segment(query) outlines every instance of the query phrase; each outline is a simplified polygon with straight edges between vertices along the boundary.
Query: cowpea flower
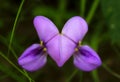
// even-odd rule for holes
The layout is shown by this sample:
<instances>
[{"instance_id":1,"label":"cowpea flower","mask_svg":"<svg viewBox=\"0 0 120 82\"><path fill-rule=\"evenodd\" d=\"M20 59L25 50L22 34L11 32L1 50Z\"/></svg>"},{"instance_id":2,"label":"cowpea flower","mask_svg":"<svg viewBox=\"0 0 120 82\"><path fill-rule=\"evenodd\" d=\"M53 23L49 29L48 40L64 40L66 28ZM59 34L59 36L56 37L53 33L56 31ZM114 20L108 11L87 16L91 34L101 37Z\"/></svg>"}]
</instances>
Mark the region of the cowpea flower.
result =
<instances>
[{"instance_id":1,"label":"cowpea flower","mask_svg":"<svg viewBox=\"0 0 120 82\"><path fill-rule=\"evenodd\" d=\"M73 16L75 17L70 18L64 26L61 33L60 34L57 28L52 22L51 20L43 16L36 16L33 22L39 38L40 40L40 44L38 43L32 45L24 51L22 55L19 57L18 62L21 67L29 71L35 71L41 68L46 64L47 60L47 55L49 55L56 63L59 67L62 67L67 60L73 55L74 59L73 60L74 65L79 69L85 71L91 71L95 69L99 66L101 65L101 61L97 53L91 48L87 45L85 45L81 46L80 44L83 38L87 32L88 31L88 27L86 21L82 18L78 16Z\"/></svg>"}]
</instances>

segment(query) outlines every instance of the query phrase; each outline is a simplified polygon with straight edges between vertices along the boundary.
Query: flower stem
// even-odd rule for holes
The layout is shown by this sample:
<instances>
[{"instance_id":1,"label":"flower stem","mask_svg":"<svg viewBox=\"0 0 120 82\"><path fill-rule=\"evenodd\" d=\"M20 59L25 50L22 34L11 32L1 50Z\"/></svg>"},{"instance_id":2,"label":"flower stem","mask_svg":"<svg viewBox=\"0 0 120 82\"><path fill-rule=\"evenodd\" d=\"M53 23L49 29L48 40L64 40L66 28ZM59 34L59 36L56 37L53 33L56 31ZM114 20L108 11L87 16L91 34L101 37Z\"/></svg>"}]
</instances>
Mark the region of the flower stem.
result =
<instances>
[{"instance_id":1,"label":"flower stem","mask_svg":"<svg viewBox=\"0 0 120 82\"><path fill-rule=\"evenodd\" d=\"M94 82L100 82L99 79L98 72L99 71L95 70L91 72Z\"/></svg>"},{"instance_id":2,"label":"flower stem","mask_svg":"<svg viewBox=\"0 0 120 82\"><path fill-rule=\"evenodd\" d=\"M6 46L7 47L8 47L8 43L6 38L0 35L0 42ZM18 58L16 54L16 53L12 47L9 48L9 49L13 55L16 59Z\"/></svg>"},{"instance_id":3,"label":"flower stem","mask_svg":"<svg viewBox=\"0 0 120 82\"><path fill-rule=\"evenodd\" d=\"M83 73L84 72L80 71L80 76L79 74L80 78L80 81L78 82L82 82L83 80Z\"/></svg>"},{"instance_id":4,"label":"flower stem","mask_svg":"<svg viewBox=\"0 0 120 82\"><path fill-rule=\"evenodd\" d=\"M22 0L17 13L13 26L12 31L10 38L10 40L8 48L8 54L7 54L9 57L9 54L11 46L13 39L15 31L16 26L18 19L19 16L23 6L25 0Z\"/></svg>"},{"instance_id":5,"label":"flower stem","mask_svg":"<svg viewBox=\"0 0 120 82\"><path fill-rule=\"evenodd\" d=\"M34 82L35 81L31 79L27 74L22 71L10 60L1 52L0 51L0 55L8 62L21 73L26 76L29 80L30 82Z\"/></svg>"},{"instance_id":6,"label":"flower stem","mask_svg":"<svg viewBox=\"0 0 120 82\"><path fill-rule=\"evenodd\" d=\"M110 74L118 78L119 79L120 79L120 75L111 70L107 65L103 63L102 66L103 68L107 70Z\"/></svg>"},{"instance_id":7,"label":"flower stem","mask_svg":"<svg viewBox=\"0 0 120 82\"><path fill-rule=\"evenodd\" d=\"M59 2L58 9L59 13L56 18L56 23L58 26L58 28L61 27L60 25L62 22L62 20L64 16L66 10L66 6L67 2L66 0L59 0ZM58 29L60 30L62 28Z\"/></svg>"},{"instance_id":8,"label":"flower stem","mask_svg":"<svg viewBox=\"0 0 120 82\"><path fill-rule=\"evenodd\" d=\"M77 69L73 71L73 72L66 81L66 82L70 82L73 77L78 73L78 70Z\"/></svg>"},{"instance_id":9,"label":"flower stem","mask_svg":"<svg viewBox=\"0 0 120 82\"><path fill-rule=\"evenodd\" d=\"M81 6L80 4L81 13L80 11L80 16L84 17L85 9L86 5L84 4L86 4L86 0L80 0Z\"/></svg>"},{"instance_id":10,"label":"flower stem","mask_svg":"<svg viewBox=\"0 0 120 82\"><path fill-rule=\"evenodd\" d=\"M92 19L95 12L95 10L96 10L100 0L94 0L94 1L90 10L86 18L86 20L88 23L88 25L91 21L91 19Z\"/></svg>"}]
</instances>

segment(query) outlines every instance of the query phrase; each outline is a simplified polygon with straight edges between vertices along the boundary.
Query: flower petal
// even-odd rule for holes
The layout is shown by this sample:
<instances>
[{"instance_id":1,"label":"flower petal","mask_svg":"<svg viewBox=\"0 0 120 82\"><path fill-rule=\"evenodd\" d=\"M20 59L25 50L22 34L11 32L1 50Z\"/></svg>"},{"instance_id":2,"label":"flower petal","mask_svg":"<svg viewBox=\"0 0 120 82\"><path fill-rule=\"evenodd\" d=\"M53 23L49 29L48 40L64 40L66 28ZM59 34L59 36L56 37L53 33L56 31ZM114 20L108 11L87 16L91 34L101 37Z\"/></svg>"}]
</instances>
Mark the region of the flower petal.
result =
<instances>
[{"instance_id":1,"label":"flower petal","mask_svg":"<svg viewBox=\"0 0 120 82\"><path fill-rule=\"evenodd\" d=\"M52 21L47 18L43 16L36 16L34 19L34 25L40 39L41 40L44 42L46 42L56 35L57 34L59 33L58 29L56 27L52 22Z\"/></svg>"},{"instance_id":2,"label":"flower petal","mask_svg":"<svg viewBox=\"0 0 120 82\"><path fill-rule=\"evenodd\" d=\"M73 40L73 41L77 43L82 40L88 29L88 27L86 21L82 18L78 16L74 16L76 17L73 17L67 21L67 22L64 26L62 32L62 34Z\"/></svg>"},{"instance_id":3,"label":"flower petal","mask_svg":"<svg viewBox=\"0 0 120 82\"><path fill-rule=\"evenodd\" d=\"M88 46L86 44L85 46L81 46L77 52L75 53L74 58L74 65L78 68L84 71L91 71L95 69L99 66L100 66L102 62L101 61L101 60L96 52Z\"/></svg>"},{"instance_id":4,"label":"flower petal","mask_svg":"<svg viewBox=\"0 0 120 82\"><path fill-rule=\"evenodd\" d=\"M19 65L23 67L25 69L29 71L34 71L38 70L38 69L43 67L46 63L47 59L46 57L46 53L44 52L42 46L41 48L40 44L33 44L33 45L26 49L23 53L19 58L18 61Z\"/></svg>"},{"instance_id":5,"label":"flower petal","mask_svg":"<svg viewBox=\"0 0 120 82\"><path fill-rule=\"evenodd\" d=\"M49 54L57 64L59 67L63 66L64 63L70 58L73 53L76 46L76 44L69 39L62 35L58 35L56 36L46 44L47 50Z\"/></svg>"}]
</instances>

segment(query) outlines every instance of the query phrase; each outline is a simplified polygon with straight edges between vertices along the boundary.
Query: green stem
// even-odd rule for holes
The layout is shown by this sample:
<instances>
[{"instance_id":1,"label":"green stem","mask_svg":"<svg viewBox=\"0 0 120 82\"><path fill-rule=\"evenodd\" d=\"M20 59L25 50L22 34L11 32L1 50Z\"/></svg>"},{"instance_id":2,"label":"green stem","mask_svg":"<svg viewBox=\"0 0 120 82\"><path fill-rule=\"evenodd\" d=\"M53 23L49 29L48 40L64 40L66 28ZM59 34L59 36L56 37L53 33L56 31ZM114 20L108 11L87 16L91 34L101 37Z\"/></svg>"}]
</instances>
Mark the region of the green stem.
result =
<instances>
[{"instance_id":1,"label":"green stem","mask_svg":"<svg viewBox=\"0 0 120 82\"><path fill-rule=\"evenodd\" d=\"M77 74L78 70L77 69L73 71L73 72L66 81L66 82L70 82L73 77Z\"/></svg>"},{"instance_id":2,"label":"green stem","mask_svg":"<svg viewBox=\"0 0 120 82\"><path fill-rule=\"evenodd\" d=\"M16 26L18 19L19 16L23 6L24 2L24 0L22 0L22 1L19 7L15 20L13 26L12 32L10 38L10 40L8 48L8 55L9 57L9 52L12 42L14 35Z\"/></svg>"},{"instance_id":3,"label":"green stem","mask_svg":"<svg viewBox=\"0 0 120 82\"><path fill-rule=\"evenodd\" d=\"M115 45L111 45L114 47L112 47L113 49L119 57L120 59L120 51Z\"/></svg>"},{"instance_id":4,"label":"green stem","mask_svg":"<svg viewBox=\"0 0 120 82\"><path fill-rule=\"evenodd\" d=\"M7 47L8 47L8 43L6 38L0 35L0 42L2 43ZM9 48L13 55L16 59L18 58L13 48L11 47Z\"/></svg>"},{"instance_id":5,"label":"green stem","mask_svg":"<svg viewBox=\"0 0 120 82\"><path fill-rule=\"evenodd\" d=\"M95 10L96 10L100 0L94 0L94 1L90 10L86 18L86 20L88 23L88 25L91 21L91 19L92 19L95 12Z\"/></svg>"},{"instance_id":6,"label":"green stem","mask_svg":"<svg viewBox=\"0 0 120 82\"><path fill-rule=\"evenodd\" d=\"M84 81L83 80L83 73L84 72L80 71L80 82Z\"/></svg>"},{"instance_id":7,"label":"green stem","mask_svg":"<svg viewBox=\"0 0 120 82\"><path fill-rule=\"evenodd\" d=\"M91 38L90 44L93 49L97 51L98 51L98 47L100 42L100 38L99 37L102 30L101 26L102 27L103 26L98 23L97 27L95 29L94 33ZM91 72L92 77L94 81L95 82L100 82L100 80L98 75L98 71L97 70L93 70L95 71ZM102 36L102 38L103 38L103 37Z\"/></svg>"},{"instance_id":8,"label":"green stem","mask_svg":"<svg viewBox=\"0 0 120 82\"><path fill-rule=\"evenodd\" d=\"M98 51L98 47L99 41L97 36L96 39L97 39L96 42L93 42L95 38L93 38L91 40L91 44L90 44L93 49L97 51ZM91 74L93 78L94 82L100 82L98 74L98 72L99 71L95 70L91 72Z\"/></svg>"},{"instance_id":9,"label":"green stem","mask_svg":"<svg viewBox=\"0 0 120 82\"><path fill-rule=\"evenodd\" d=\"M0 55L7 61L15 68L21 73L26 76L29 80L30 81L34 82L34 80L33 80L27 75L22 71L10 60L1 52L0 51Z\"/></svg>"},{"instance_id":10,"label":"green stem","mask_svg":"<svg viewBox=\"0 0 120 82\"><path fill-rule=\"evenodd\" d=\"M92 74L91 72L94 82L99 82L98 70L97 72L97 70L93 70L95 71L92 71Z\"/></svg>"},{"instance_id":11,"label":"green stem","mask_svg":"<svg viewBox=\"0 0 120 82\"><path fill-rule=\"evenodd\" d=\"M64 0L60 0L59 3L59 9L60 13L65 11L66 9L66 1Z\"/></svg>"},{"instance_id":12,"label":"green stem","mask_svg":"<svg viewBox=\"0 0 120 82\"><path fill-rule=\"evenodd\" d=\"M66 3L67 5L66 1L67 2L66 0L59 0L58 11L58 15L57 15L55 20L58 27L61 27L62 19L64 16L66 8ZM60 29L61 31L61 28Z\"/></svg>"},{"instance_id":13,"label":"green stem","mask_svg":"<svg viewBox=\"0 0 120 82\"><path fill-rule=\"evenodd\" d=\"M111 70L107 65L103 63L102 66L103 68L107 70L110 74L118 78L119 79L120 79L120 75Z\"/></svg>"},{"instance_id":14,"label":"green stem","mask_svg":"<svg viewBox=\"0 0 120 82\"><path fill-rule=\"evenodd\" d=\"M80 4L81 13L80 11L80 16L84 17L85 9L86 5L84 4L86 4L86 0L80 0L81 6Z\"/></svg>"},{"instance_id":15,"label":"green stem","mask_svg":"<svg viewBox=\"0 0 120 82\"><path fill-rule=\"evenodd\" d=\"M21 75L20 77L16 72L12 71L14 70L12 69L6 65L0 62L0 71L4 73L8 76L12 78L18 82L25 82L25 78L24 80ZM10 72L10 70L11 70L11 71Z\"/></svg>"}]
</instances>

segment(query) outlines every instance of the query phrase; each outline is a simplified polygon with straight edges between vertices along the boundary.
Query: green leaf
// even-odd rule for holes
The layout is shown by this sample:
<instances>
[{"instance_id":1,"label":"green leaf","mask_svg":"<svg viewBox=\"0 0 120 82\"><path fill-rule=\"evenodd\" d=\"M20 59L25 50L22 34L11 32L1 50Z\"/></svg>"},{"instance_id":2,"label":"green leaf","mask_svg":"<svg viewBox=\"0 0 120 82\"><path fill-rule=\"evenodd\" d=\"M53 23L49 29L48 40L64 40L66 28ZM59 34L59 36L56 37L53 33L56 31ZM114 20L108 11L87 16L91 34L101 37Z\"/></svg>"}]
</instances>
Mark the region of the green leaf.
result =
<instances>
[{"instance_id":1,"label":"green leaf","mask_svg":"<svg viewBox=\"0 0 120 82\"><path fill-rule=\"evenodd\" d=\"M101 5L104 16L108 25L109 28L108 32L109 30L109 35L111 39L112 42L115 43L120 44L119 41L120 43L120 6L119 8L120 4L120 0L101 0Z\"/></svg>"}]
</instances>

